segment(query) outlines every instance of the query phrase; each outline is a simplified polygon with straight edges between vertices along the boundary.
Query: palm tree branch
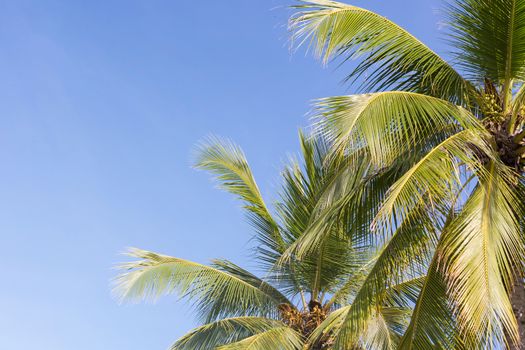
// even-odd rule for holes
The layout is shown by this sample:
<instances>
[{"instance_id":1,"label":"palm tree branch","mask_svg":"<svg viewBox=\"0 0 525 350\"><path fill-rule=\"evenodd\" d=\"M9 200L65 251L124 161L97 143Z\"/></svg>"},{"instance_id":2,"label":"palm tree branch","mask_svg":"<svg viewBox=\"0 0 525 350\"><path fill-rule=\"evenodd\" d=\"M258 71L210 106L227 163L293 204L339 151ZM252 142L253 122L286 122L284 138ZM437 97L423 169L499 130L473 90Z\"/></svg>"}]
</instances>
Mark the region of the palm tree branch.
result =
<instances>
[{"instance_id":1,"label":"palm tree branch","mask_svg":"<svg viewBox=\"0 0 525 350\"><path fill-rule=\"evenodd\" d=\"M364 86L367 90L388 88L397 90L418 91L463 104L467 101L472 88L447 62L407 31L384 17L362 8L338 2L325 0L310 0L294 7L300 10L290 21L294 41L301 43L309 41L318 56L322 57L325 62L331 58L340 56L350 59L366 55L356 69L352 71L347 79L357 79L367 74Z\"/></svg>"},{"instance_id":2,"label":"palm tree branch","mask_svg":"<svg viewBox=\"0 0 525 350\"><path fill-rule=\"evenodd\" d=\"M217 261L211 266L204 265L186 260L158 254L138 249L130 249L129 255L140 260L124 263L118 267L125 271L116 277L114 292L122 301L129 300L149 299L154 300L164 294L174 293L193 301L202 318L207 322L223 317L246 315L261 316L271 316L276 314L277 306L283 303L292 304L288 299L271 286L253 275L229 262L223 261Z\"/></svg>"},{"instance_id":3,"label":"palm tree branch","mask_svg":"<svg viewBox=\"0 0 525 350\"><path fill-rule=\"evenodd\" d=\"M212 349L230 343L234 343L254 335L267 331L276 327L281 327L285 326L282 322L272 319L257 317L249 317L243 316L218 320L218 321L204 325L194 329L179 339L171 346L170 350L205 350Z\"/></svg>"},{"instance_id":4,"label":"palm tree branch","mask_svg":"<svg viewBox=\"0 0 525 350\"><path fill-rule=\"evenodd\" d=\"M256 230L259 234L257 237L265 247L271 249L267 253L271 256L271 252L278 252L285 249L285 244L281 235L278 223L274 219L267 207L254 178L250 167L242 150L236 145L230 141L215 137L211 137L210 139L202 143L198 151L195 166L199 169L203 169L215 174L221 188L237 196L246 203L245 207L248 212L248 217Z\"/></svg>"},{"instance_id":5,"label":"palm tree branch","mask_svg":"<svg viewBox=\"0 0 525 350\"><path fill-rule=\"evenodd\" d=\"M301 335L291 328L286 326L275 327L264 332L259 333L237 342L218 347L217 350L264 350L271 349L294 350L302 350L304 345Z\"/></svg>"}]
</instances>

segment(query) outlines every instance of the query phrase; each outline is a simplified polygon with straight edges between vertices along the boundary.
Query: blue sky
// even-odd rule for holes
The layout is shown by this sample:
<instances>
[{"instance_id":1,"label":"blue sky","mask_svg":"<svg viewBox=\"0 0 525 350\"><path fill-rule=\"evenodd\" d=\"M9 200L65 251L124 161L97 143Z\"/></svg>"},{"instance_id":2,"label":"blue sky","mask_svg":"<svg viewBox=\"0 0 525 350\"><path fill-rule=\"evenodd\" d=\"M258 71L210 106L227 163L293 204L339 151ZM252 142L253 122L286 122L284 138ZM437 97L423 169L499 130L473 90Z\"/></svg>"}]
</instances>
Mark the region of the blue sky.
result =
<instances>
[{"instance_id":1,"label":"blue sky","mask_svg":"<svg viewBox=\"0 0 525 350\"><path fill-rule=\"evenodd\" d=\"M265 197L271 202L278 184L278 174L287 155L297 151L297 128L306 125L310 99L353 91L339 84L345 71L323 66L302 51L292 55L288 49L286 22L291 1L277 0L179 1L143 0L76 1L26 0L4 0L0 2L0 237L2 272L0 280L0 348L13 350L42 349L65 350L112 349L141 350L167 349L171 342L195 325L188 305L169 296L154 304L118 305L110 294L110 281L115 272L111 267L124 258L118 255L129 245L203 262L215 257L224 257L249 268L250 228L243 218L239 204L230 196L215 189L207 174L191 169L191 155L196 143L210 133L232 138L244 148ZM438 51L445 49L438 30L440 1L404 0L391 1L365 0L352 3L374 9L403 25Z\"/></svg>"}]
</instances>

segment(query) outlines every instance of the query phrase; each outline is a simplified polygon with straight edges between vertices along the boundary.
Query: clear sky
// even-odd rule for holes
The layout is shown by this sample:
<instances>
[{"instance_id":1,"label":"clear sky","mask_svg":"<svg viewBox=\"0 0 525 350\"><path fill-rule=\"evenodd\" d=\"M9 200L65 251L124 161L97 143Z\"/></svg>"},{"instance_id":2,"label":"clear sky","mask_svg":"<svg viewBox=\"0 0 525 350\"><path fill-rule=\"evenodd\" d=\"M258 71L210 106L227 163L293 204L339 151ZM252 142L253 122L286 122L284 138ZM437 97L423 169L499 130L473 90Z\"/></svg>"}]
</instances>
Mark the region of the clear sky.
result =
<instances>
[{"instance_id":1,"label":"clear sky","mask_svg":"<svg viewBox=\"0 0 525 350\"><path fill-rule=\"evenodd\" d=\"M286 22L290 0L179 1L175 0L56 0L1 0L0 5L0 244L1 252L0 303L0 349L91 350L105 349L147 350L166 349L171 342L195 325L189 307L169 296L154 304L118 305L110 294L110 281L115 272L111 267L124 258L118 254L130 245L202 262L215 257L225 257L249 268L250 229L236 201L214 188L207 174L191 169L191 155L196 143L211 133L232 138L244 148L266 199L275 198L279 172L288 155L297 151L297 129L308 124L307 114L310 99L353 91L340 85L344 70L325 68L302 51L292 56L288 50ZM361 0L352 3L371 8L400 23L440 52L444 47L438 31L438 0Z\"/></svg>"}]
</instances>

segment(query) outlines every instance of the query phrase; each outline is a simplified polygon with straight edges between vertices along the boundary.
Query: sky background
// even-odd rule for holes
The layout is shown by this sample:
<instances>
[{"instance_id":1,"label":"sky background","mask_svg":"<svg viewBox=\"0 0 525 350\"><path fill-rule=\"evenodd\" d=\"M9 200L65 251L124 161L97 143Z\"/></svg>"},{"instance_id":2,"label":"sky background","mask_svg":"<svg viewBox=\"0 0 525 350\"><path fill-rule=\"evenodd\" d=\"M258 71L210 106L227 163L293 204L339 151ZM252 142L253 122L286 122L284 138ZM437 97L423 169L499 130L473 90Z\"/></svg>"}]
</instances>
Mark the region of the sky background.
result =
<instances>
[{"instance_id":1,"label":"sky background","mask_svg":"<svg viewBox=\"0 0 525 350\"><path fill-rule=\"evenodd\" d=\"M216 189L208 174L191 169L192 152L197 142L210 134L228 137L240 144L246 153L265 198L271 202L279 185L279 172L288 156L298 151L297 130L306 124L311 99L354 91L340 84L345 69L324 67L303 51L291 55L286 27L290 1L280 0L177 1L145 0L98 1L0 0L0 246L1 252L0 303L0 348L14 350L41 349L65 350L124 349L128 350L165 349L186 331L195 326L190 308L175 297L166 297L154 304L118 305L110 291L110 280L116 273L111 267L124 258L118 254L130 245L201 262L214 258L227 258L245 267L254 267L250 260L251 232L238 203L231 196ZM407 0L386 1L366 0L351 2L377 11L404 26L440 53L446 49L439 33L439 1Z\"/></svg>"}]
</instances>

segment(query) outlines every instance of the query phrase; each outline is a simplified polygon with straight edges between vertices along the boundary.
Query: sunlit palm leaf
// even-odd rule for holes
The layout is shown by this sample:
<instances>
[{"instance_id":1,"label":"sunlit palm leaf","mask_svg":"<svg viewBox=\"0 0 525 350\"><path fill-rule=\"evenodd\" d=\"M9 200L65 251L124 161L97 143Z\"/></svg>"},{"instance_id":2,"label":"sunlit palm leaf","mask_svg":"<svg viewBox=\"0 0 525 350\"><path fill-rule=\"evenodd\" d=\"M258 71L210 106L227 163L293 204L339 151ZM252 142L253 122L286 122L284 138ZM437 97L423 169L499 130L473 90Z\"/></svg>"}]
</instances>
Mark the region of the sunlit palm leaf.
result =
<instances>
[{"instance_id":1,"label":"sunlit palm leaf","mask_svg":"<svg viewBox=\"0 0 525 350\"><path fill-rule=\"evenodd\" d=\"M375 13L355 6L327 0L311 0L297 6L301 11L291 19L291 27L294 32L294 39L300 42L307 41L311 43L317 55L322 56L325 61L335 56L341 56L345 59L363 57L359 65L347 79L355 79L366 75L364 86L366 90L391 88L390 89L422 92L435 96L461 103L467 101L470 88L467 82L445 61L416 38L394 23Z\"/></svg>"},{"instance_id":2,"label":"sunlit palm leaf","mask_svg":"<svg viewBox=\"0 0 525 350\"><path fill-rule=\"evenodd\" d=\"M230 141L217 138L210 138L210 140L202 144L197 155L196 168L207 170L216 176L221 188L236 195L245 202L245 207L247 210L250 221L258 233L257 238L264 246L261 252L270 259L274 259L274 254L284 249L284 243L280 233L279 227L270 213L261 195L245 156L241 149L236 145Z\"/></svg>"},{"instance_id":3,"label":"sunlit palm leaf","mask_svg":"<svg viewBox=\"0 0 525 350\"><path fill-rule=\"evenodd\" d=\"M480 82L487 77L493 81L508 84L510 80L515 79L523 81L525 77L525 1L521 0L450 0L447 13L454 47L458 49L456 53L456 58L468 72L470 76ZM505 89L511 89L511 86L506 86Z\"/></svg>"},{"instance_id":4,"label":"sunlit palm leaf","mask_svg":"<svg viewBox=\"0 0 525 350\"><path fill-rule=\"evenodd\" d=\"M522 85L519 90L516 94L512 104L512 112L515 114L522 113L525 108L525 84L522 84Z\"/></svg>"},{"instance_id":5,"label":"sunlit palm leaf","mask_svg":"<svg viewBox=\"0 0 525 350\"><path fill-rule=\"evenodd\" d=\"M271 349L280 350L301 350L304 344L300 334L288 327L277 327L262 333L260 333L245 339L238 342L216 348L218 350L267 350Z\"/></svg>"},{"instance_id":6,"label":"sunlit palm leaf","mask_svg":"<svg viewBox=\"0 0 525 350\"><path fill-rule=\"evenodd\" d=\"M479 185L468 199L460 214L444 229L442 257L448 283L458 314L460 325L468 331L478 336L480 343L489 346L502 343L506 334L514 341L517 341L518 337L516 321L508 295L515 277L515 262L523 261L524 248L521 235L519 209L522 205L516 195L514 185L515 177L499 163L491 162L487 170L481 177Z\"/></svg>"},{"instance_id":7,"label":"sunlit palm leaf","mask_svg":"<svg viewBox=\"0 0 525 350\"><path fill-rule=\"evenodd\" d=\"M330 155L331 164L327 164L330 153L330 143L325 139L317 135L313 136L306 136L301 133L300 138L303 162L294 161L286 167L282 175L284 181L281 193L281 199L277 207L283 233L287 243L292 245L303 236L305 231L310 223L316 220L316 212L321 204L327 202L327 197L335 200L349 186L356 181L356 177L349 175L332 187L334 180L339 174L339 169L347 166L346 161ZM335 227L327 231L328 238L323 241L323 247L314 253L307 256L302 256L300 263L294 263L294 270L295 276L307 290L309 286L314 286L314 296L320 290L328 290L340 281L340 276L344 275L361 263L362 256L359 249L354 249L352 243L335 229ZM286 264L282 264L279 269L280 271ZM289 259L287 264L293 263ZM330 188L329 195L327 188Z\"/></svg>"},{"instance_id":8,"label":"sunlit palm leaf","mask_svg":"<svg viewBox=\"0 0 525 350\"><path fill-rule=\"evenodd\" d=\"M379 289L379 294L369 296L370 310L363 309L363 291L370 287L370 280L365 281L354 300L350 299L341 302L341 307L330 313L326 319L312 334L309 339L309 343L313 343L323 338L331 338L334 343L334 349L349 349L359 345L369 349L383 349L383 347L376 348L373 346L387 346L386 349L395 347L406 327L410 313L410 307L415 301L425 277L419 277ZM355 279L356 284L360 283L360 279ZM358 322L359 326L352 324L352 322ZM342 290L348 291L345 285Z\"/></svg>"},{"instance_id":9,"label":"sunlit palm leaf","mask_svg":"<svg viewBox=\"0 0 525 350\"><path fill-rule=\"evenodd\" d=\"M393 308L382 308L380 312L375 314L367 323L366 328L362 335L359 343L365 350L392 350L397 349L397 344L400 338L398 330L404 328L408 314L407 309Z\"/></svg>"},{"instance_id":10,"label":"sunlit palm leaf","mask_svg":"<svg viewBox=\"0 0 525 350\"><path fill-rule=\"evenodd\" d=\"M133 248L129 253L131 257L142 259L120 265L121 269L128 270L116 278L115 294L122 300L155 299L164 294L169 294L173 293L192 300L203 319L209 322L224 317L248 315L253 316L266 316L275 315L278 305L282 303L291 303L271 286L245 271L228 262L218 261L212 267L185 260Z\"/></svg>"},{"instance_id":11,"label":"sunlit palm leaf","mask_svg":"<svg viewBox=\"0 0 525 350\"><path fill-rule=\"evenodd\" d=\"M405 220L397 229L392 237L380 251L378 255L372 262L370 267L366 272L365 278L354 295L348 294L348 290L352 291L359 281L349 280L335 293L329 303L345 304L349 302L353 305L344 320L343 327L346 327L346 337L354 339L363 331L376 306L384 303L388 300L390 306L402 306L401 301L407 296L414 300L414 289L410 289L415 285L406 282L400 283L407 274L416 274L421 273L435 241L431 219L425 212L425 205L423 201L419 212L414 211L411 215L418 216L419 220L412 218ZM419 283L419 276L414 283Z\"/></svg>"},{"instance_id":12,"label":"sunlit palm leaf","mask_svg":"<svg viewBox=\"0 0 525 350\"><path fill-rule=\"evenodd\" d=\"M466 110L443 100L420 94L397 91L361 95L332 97L319 100L316 105L319 117L319 130L328 137L335 140L336 147L365 148L369 151L373 163L380 167L388 166L402 154L424 142L435 134L445 130L452 132L459 129L469 129L482 130L481 126L473 115Z\"/></svg>"},{"instance_id":13,"label":"sunlit palm leaf","mask_svg":"<svg viewBox=\"0 0 525 350\"><path fill-rule=\"evenodd\" d=\"M255 317L238 317L234 318L223 319L197 328L191 331L178 340L171 346L170 350L205 350L214 349L219 346L236 342L254 335L265 332L276 327L284 327L283 323L279 321L265 318Z\"/></svg>"},{"instance_id":14,"label":"sunlit palm leaf","mask_svg":"<svg viewBox=\"0 0 525 350\"><path fill-rule=\"evenodd\" d=\"M414 309L409 326L399 345L399 350L420 350L443 349L456 349L457 343L455 320L449 299L446 293L446 283L442 274L437 268L437 255L436 255L429 269Z\"/></svg>"},{"instance_id":15,"label":"sunlit palm leaf","mask_svg":"<svg viewBox=\"0 0 525 350\"><path fill-rule=\"evenodd\" d=\"M365 155L354 158L348 167L342 169L334 178L333 182L328 184L318 202L313 215L303 233L283 254L281 260L285 261L294 255L301 259L306 255L314 253L329 235L333 226L341 222L346 229L345 236L347 240L355 242L359 245L372 245L377 243L375 235L371 233L370 226L377 212L378 207L388 189L402 173L405 163L401 162L376 173L370 165L369 158ZM410 156L406 154L401 159L407 160Z\"/></svg>"},{"instance_id":16,"label":"sunlit palm leaf","mask_svg":"<svg viewBox=\"0 0 525 350\"><path fill-rule=\"evenodd\" d=\"M451 136L428 152L425 156L402 176L390 189L377 215L375 224L388 225L396 224L393 218L404 219L420 201L423 196L434 206L438 206L445 201L449 200L461 188L462 180L460 170L460 164L466 165L471 171L475 171L482 166L479 157L480 152L488 157L492 154L491 149L480 136L480 133L469 130L464 130Z\"/></svg>"}]
</instances>

